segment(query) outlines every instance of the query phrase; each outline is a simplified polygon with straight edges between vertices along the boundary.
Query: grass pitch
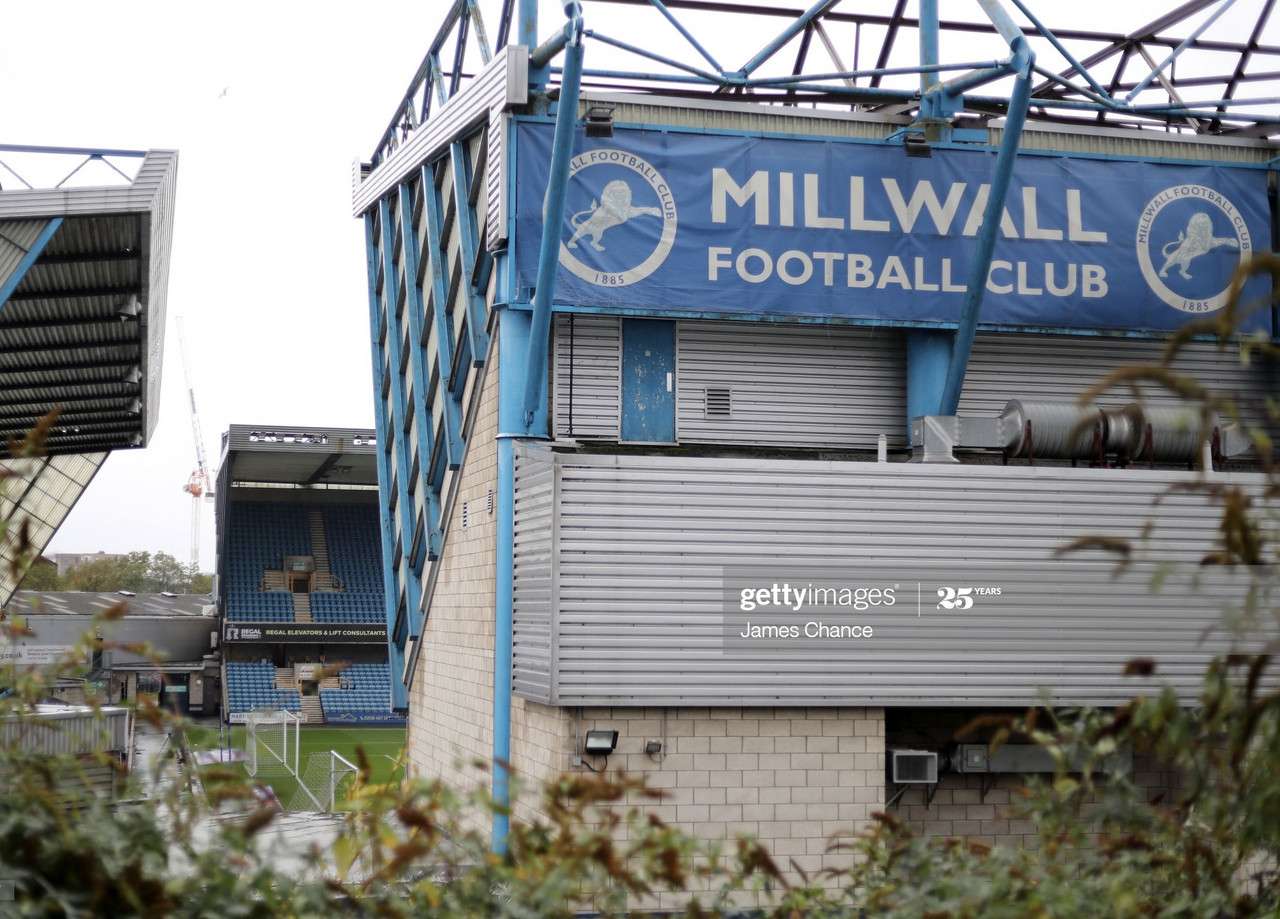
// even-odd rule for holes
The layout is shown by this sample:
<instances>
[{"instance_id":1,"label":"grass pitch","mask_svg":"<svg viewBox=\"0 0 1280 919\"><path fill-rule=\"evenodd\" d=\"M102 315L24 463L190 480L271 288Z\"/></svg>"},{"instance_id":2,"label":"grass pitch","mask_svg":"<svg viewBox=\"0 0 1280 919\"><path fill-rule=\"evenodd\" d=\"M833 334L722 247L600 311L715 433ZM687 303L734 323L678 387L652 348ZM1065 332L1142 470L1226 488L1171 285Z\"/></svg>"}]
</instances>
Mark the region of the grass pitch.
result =
<instances>
[{"instance_id":1,"label":"grass pitch","mask_svg":"<svg viewBox=\"0 0 1280 919\"><path fill-rule=\"evenodd\" d=\"M300 732L298 761L300 774L305 774L309 753L334 751L357 766L361 763L357 750L362 750L370 768L371 782L384 783L398 779L402 774L400 763L406 739L406 730L402 727L355 727L324 725L303 725ZM220 746L243 750L245 741L244 725L232 725L229 738L214 728L196 728L188 730L187 737L193 751L214 750ZM272 788L283 806L288 807L297 789L298 782L291 776L259 776L258 780ZM234 767L246 775L244 763L235 763ZM344 804L340 799L337 806L340 810Z\"/></svg>"}]
</instances>

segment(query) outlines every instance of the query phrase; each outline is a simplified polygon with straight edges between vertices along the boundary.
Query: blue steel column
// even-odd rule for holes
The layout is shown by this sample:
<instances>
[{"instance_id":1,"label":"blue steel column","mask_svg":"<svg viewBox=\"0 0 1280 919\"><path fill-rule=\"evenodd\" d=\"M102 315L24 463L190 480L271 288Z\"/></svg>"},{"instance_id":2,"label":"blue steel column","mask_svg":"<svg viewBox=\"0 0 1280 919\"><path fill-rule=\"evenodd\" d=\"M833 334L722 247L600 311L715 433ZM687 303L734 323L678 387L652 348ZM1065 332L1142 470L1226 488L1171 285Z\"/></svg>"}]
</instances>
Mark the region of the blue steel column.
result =
<instances>
[{"instance_id":1,"label":"blue steel column","mask_svg":"<svg viewBox=\"0 0 1280 919\"><path fill-rule=\"evenodd\" d=\"M535 421L541 418L545 428L548 351L552 306L559 263L560 232L563 220L572 142L577 122L577 110L583 61L581 8L576 0L567 0L565 10L571 21L565 26L568 39L565 53L549 177L544 210L543 229L532 312L523 402L525 433L545 437L545 430L535 430Z\"/></svg>"},{"instance_id":2,"label":"blue steel column","mask_svg":"<svg viewBox=\"0 0 1280 919\"><path fill-rule=\"evenodd\" d=\"M919 329L907 331L906 340L907 378L907 434L910 439L911 420L917 416L937 413L941 402L952 351L953 333L949 331ZM922 65L936 65L939 60L939 29L937 0L920 0L920 54ZM921 73L921 89L924 100L938 95L930 92L938 82L937 74L931 71Z\"/></svg>"},{"instance_id":3,"label":"blue steel column","mask_svg":"<svg viewBox=\"0 0 1280 919\"><path fill-rule=\"evenodd\" d=\"M989 195L978 240L946 379L939 414L955 415L971 351L997 234L1016 159L1021 134L1026 118L1030 96L1030 77L1034 64L1034 54L1020 33L1011 37L1010 44L1014 54L1012 65L1017 77L1010 101Z\"/></svg>"},{"instance_id":4,"label":"blue steel column","mask_svg":"<svg viewBox=\"0 0 1280 919\"><path fill-rule=\"evenodd\" d=\"M512 658L514 539L514 441L524 435L524 422L521 404L522 387L530 337L531 316L527 311L502 309L498 313L499 393L497 451L497 536L495 587L495 624L493 742L495 816L492 831L492 849L498 854L506 851L509 828L509 766L511 759Z\"/></svg>"},{"instance_id":5,"label":"blue steel column","mask_svg":"<svg viewBox=\"0 0 1280 919\"><path fill-rule=\"evenodd\" d=\"M384 615L386 622L389 659L394 677L391 681L391 709L402 713L408 709L407 691L404 680L404 647L396 642L395 631L396 606L393 601L399 594L396 584L396 573L393 567L394 547L393 515L391 509L391 480L387 451L394 440L388 422L383 394L386 363L384 349L380 341L382 313L377 287L378 250L374 240L375 215L371 213L365 215L367 272L371 330L370 340L373 374L373 386L379 490L379 513L382 532L382 567L384 583Z\"/></svg>"}]
</instances>

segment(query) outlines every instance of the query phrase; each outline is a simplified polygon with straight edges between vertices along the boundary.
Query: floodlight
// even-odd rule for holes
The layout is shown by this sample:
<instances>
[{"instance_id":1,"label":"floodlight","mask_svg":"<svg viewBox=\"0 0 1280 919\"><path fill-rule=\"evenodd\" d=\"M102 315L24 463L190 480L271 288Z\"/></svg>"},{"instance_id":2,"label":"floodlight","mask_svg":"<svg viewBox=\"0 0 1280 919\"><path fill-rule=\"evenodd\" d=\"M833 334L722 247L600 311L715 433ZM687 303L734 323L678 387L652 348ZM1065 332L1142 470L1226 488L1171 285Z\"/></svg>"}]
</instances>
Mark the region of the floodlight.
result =
<instances>
[{"instance_id":1,"label":"floodlight","mask_svg":"<svg viewBox=\"0 0 1280 919\"><path fill-rule=\"evenodd\" d=\"M618 737L618 730L587 730L584 746L584 754L595 756L606 756L613 752L616 748Z\"/></svg>"}]
</instances>

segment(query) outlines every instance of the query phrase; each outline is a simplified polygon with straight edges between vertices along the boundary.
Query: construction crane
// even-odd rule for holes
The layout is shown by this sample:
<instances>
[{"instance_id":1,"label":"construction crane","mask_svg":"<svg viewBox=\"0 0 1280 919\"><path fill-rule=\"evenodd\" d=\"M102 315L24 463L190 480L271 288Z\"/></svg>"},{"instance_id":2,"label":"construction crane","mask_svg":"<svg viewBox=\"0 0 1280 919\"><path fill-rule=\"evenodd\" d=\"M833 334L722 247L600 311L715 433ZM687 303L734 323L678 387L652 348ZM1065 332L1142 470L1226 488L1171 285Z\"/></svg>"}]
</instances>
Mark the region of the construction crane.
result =
<instances>
[{"instance_id":1,"label":"construction crane","mask_svg":"<svg viewBox=\"0 0 1280 919\"><path fill-rule=\"evenodd\" d=\"M190 365L185 339L183 317L179 316L177 320L179 341L189 401L193 435L196 449L197 467L191 473L183 489L192 496L191 527L191 552L190 561L193 571L199 572L200 527L201 511L200 506L202 497L211 500L214 496L211 474L207 464L202 433L191 380Z\"/></svg>"}]
</instances>

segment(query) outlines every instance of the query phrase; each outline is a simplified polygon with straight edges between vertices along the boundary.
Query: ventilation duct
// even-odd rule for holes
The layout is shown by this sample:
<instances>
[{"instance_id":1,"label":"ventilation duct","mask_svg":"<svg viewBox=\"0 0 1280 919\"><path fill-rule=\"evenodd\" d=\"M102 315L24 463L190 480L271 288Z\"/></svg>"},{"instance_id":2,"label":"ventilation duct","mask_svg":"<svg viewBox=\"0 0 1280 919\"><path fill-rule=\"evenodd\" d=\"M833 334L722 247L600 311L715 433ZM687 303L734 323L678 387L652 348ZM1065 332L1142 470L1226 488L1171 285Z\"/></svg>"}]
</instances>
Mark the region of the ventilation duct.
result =
<instances>
[{"instance_id":1,"label":"ventilation duct","mask_svg":"<svg viewBox=\"0 0 1280 919\"><path fill-rule=\"evenodd\" d=\"M912 420L912 444L916 462L958 462L954 455L955 448L998 451L1007 459L1088 461L1093 464L1126 466L1135 463L1193 464L1206 452L1212 463L1247 452L1251 442L1238 425L1221 425L1215 415L1206 420L1195 409L1170 407L1147 407L1134 403L1116 409L1066 402L1012 399L995 418L971 418L960 416L921 416Z\"/></svg>"}]
</instances>

